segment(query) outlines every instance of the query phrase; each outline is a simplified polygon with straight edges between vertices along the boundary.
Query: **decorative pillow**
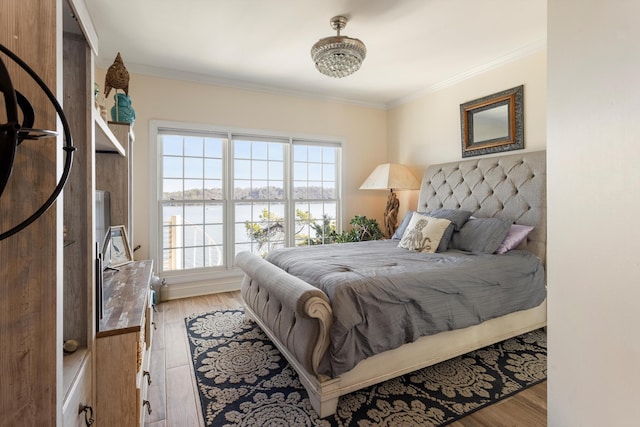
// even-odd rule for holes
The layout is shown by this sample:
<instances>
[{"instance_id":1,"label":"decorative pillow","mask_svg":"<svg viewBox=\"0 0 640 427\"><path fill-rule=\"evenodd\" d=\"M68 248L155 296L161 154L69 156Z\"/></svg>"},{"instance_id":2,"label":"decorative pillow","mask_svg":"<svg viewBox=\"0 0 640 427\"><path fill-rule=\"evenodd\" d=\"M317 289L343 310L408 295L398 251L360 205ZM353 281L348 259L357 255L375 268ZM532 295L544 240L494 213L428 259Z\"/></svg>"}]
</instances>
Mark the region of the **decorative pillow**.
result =
<instances>
[{"instance_id":1,"label":"decorative pillow","mask_svg":"<svg viewBox=\"0 0 640 427\"><path fill-rule=\"evenodd\" d=\"M410 221L412 216L415 211L414 211L409 210L406 214L402 221L394 233L391 239L398 240L402 239L402 237Z\"/></svg>"},{"instance_id":2,"label":"decorative pillow","mask_svg":"<svg viewBox=\"0 0 640 427\"><path fill-rule=\"evenodd\" d=\"M512 224L509 229L506 236L495 252L495 253L499 254L503 254L516 248L521 242L525 240L528 235L534 228L533 226L529 226L516 224Z\"/></svg>"},{"instance_id":3,"label":"decorative pillow","mask_svg":"<svg viewBox=\"0 0 640 427\"><path fill-rule=\"evenodd\" d=\"M490 254L495 252L505 237L511 225L510 221L498 218L477 218L473 219L469 219L460 230L453 235L450 246L452 248L475 253L485 253Z\"/></svg>"},{"instance_id":4,"label":"decorative pillow","mask_svg":"<svg viewBox=\"0 0 640 427\"><path fill-rule=\"evenodd\" d=\"M427 215L437 218L447 219L451 221L451 223L445 231L440 241L437 252L444 252L449 248L450 242L454 232L459 230L467 221L471 215L471 212L462 210L436 209Z\"/></svg>"},{"instance_id":5,"label":"decorative pillow","mask_svg":"<svg viewBox=\"0 0 640 427\"><path fill-rule=\"evenodd\" d=\"M437 249L443 234L451 222L451 220L435 218L418 213L414 213L411 218L401 240L398 245L400 247L421 252L435 253Z\"/></svg>"},{"instance_id":6,"label":"decorative pillow","mask_svg":"<svg viewBox=\"0 0 640 427\"><path fill-rule=\"evenodd\" d=\"M437 209L429 213L429 217L430 216L437 218L449 219L452 223L454 225L455 231L459 231L466 222L471 217L472 213L468 211L461 210Z\"/></svg>"}]
</instances>

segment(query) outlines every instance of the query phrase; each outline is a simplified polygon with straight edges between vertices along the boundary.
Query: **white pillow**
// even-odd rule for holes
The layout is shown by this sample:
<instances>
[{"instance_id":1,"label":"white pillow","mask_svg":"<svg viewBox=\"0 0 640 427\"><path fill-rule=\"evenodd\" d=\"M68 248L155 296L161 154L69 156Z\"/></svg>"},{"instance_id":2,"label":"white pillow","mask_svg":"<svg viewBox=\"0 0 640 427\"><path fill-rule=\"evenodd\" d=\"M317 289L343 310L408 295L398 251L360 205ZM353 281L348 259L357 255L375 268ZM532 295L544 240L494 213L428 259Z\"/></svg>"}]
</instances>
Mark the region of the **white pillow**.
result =
<instances>
[{"instance_id":1,"label":"white pillow","mask_svg":"<svg viewBox=\"0 0 640 427\"><path fill-rule=\"evenodd\" d=\"M447 227L452 222L447 219L436 218L421 214L417 212L413 214L404 234L398 245L399 247L421 252L435 253L438 247L440 241Z\"/></svg>"}]
</instances>

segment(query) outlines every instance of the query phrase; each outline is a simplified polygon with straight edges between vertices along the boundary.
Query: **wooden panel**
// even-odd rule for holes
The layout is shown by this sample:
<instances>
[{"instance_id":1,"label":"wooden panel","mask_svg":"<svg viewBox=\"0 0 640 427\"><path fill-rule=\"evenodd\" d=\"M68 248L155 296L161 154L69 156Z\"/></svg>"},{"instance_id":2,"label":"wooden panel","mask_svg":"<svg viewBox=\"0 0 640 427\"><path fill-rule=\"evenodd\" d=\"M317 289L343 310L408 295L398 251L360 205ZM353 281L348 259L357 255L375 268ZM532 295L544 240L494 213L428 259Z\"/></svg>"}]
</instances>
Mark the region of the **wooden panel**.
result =
<instances>
[{"instance_id":1,"label":"wooden panel","mask_svg":"<svg viewBox=\"0 0 640 427\"><path fill-rule=\"evenodd\" d=\"M100 338L96 339L96 371L97 399L96 419L100 426L132 426L137 424L138 410L136 379L137 373L137 356L139 333L129 333Z\"/></svg>"},{"instance_id":2,"label":"wooden panel","mask_svg":"<svg viewBox=\"0 0 640 427\"><path fill-rule=\"evenodd\" d=\"M128 178L128 189L127 193L122 195L122 200L121 202L127 206L127 211L122 214L124 214L123 219L127 225L127 229L129 241L133 249L135 245L134 234L133 211L133 194L132 190L133 186L133 142L134 140L131 126L127 123L113 122L109 121L108 126L118 140L126 147L127 159L127 166L122 165L121 173L124 174L126 170Z\"/></svg>"},{"instance_id":3,"label":"wooden panel","mask_svg":"<svg viewBox=\"0 0 640 427\"><path fill-rule=\"evenodd\" d=\"M87 137L89 133L88 126L89 97L87 67L87 58L90 52L84 38L70 34L65 34L63 39L64 55L63 67L64 81L64 102L63 107L68 120L77 150L74 156L73 167L64 190L64 226L66 230L64 256L64 279L63 340L76 339L82 347L87 347L88 319L93 307L90 297L92 289L92 262L85 256L93 251L93 238L91 221L92 203L91 167L92 163L91 142Z\"/></svg>"},{"instance_id":4,"label":"wooden panel","mask_svg":"<svg viewBox=\"0 0 640 427\"><path fill-rule=\"evenodd\" d=\"M124 225L129 231L127 198L125 196L128 192L128 177L126 173L121 172L124 166L126 169L127 159L119 155L110 153L96 153L96 174L97 180L96 185L97 189L111 192L111 225Z\"/></svg>"},{"instance_id":5,"label":"wooden panel","mask_svg":"<svg viewBox=\"0 0 640 427\"><path fill-rule=\"evenodd\" d=\"M112 152L100 152L96 153L96 183L97 189L111 192L111 225L125 225L127 231L129 243L133 243L131 231L133 225L131 221L130 190L131 171L130 170L130 148L128 132L129 132L129 126L115 125L110 124L109 128L125 150L125 156Z\"/></svg>"},{"instance_id":6,"label":"wooden panel","mask_svg":"<svg viewBox=\"0 0 640 427\"><path fill-rule=\"evenodd\" d=\"M57 290L61 267L62 229L57 227L61 207L56 203L40 218L21 232L0 242L0 334L2 341L0 349L0 411L3 425L41 425L44 419L51 424L61 421L61 411L57 410L58 393L56 379L62 363L61 340L57 340ZM0 41L34 69L52 91L57 94L57 64L61 57L60 47L56 43L56 10L59 0L3 0L0 4L2 23L0 27ZM12 176L0 201L0 232L5 232L25 219L37 210L49 196L57 182L56 170L58 150L62 144L62 137L36 141L26 141L18 147ZM34 108L36 116L35 128L56 129L56 114L43 93L19 67L2 54L15 87L29 99Z\"/></svg>"}]
</instances>

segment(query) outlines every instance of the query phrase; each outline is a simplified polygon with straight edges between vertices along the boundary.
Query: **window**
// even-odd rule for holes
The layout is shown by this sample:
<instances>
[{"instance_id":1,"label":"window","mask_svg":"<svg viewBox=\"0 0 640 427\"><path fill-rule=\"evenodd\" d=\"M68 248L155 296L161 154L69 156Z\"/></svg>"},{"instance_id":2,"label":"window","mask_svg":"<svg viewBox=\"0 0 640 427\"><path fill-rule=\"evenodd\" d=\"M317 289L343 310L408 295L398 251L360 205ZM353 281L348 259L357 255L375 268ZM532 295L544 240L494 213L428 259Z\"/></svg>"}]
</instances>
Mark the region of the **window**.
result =
<instances>
[{"instance_id":1,"label":"window","mask_svg":"<svg viewBox=\"0 0 640 427\"><path fill-rule=\"evenodd\" d=\"M162 270L166 271L221 266L225 264L224 247L224 217L225 203L223 193L224 181L223 166L226 136L202 135L175 132L167 133L160 133L162 184L160 207L161 216Z\"/></svg>"},{"instance_id":2,"label":"window","mask_svg":"<svg viewBox=\"0 0 640 427\"><path fill-rule=\"evenodd\" d=\"M337 177L338 151L335 147L312 145L302 143L293 145L293 179L296 219L295 245L316 244L322 244L328 241L329 233L336 230L337 207Z\"/></svg>"},{"instance_id":3,"label":"window","mask_svg":"<svg viewBox=\"0 0 640 427\"><path fill-rule=\"evenodd\" d=\"M155 240L161 273L172 272L179 274L189 271L232 268L235 255L242 250L262 255L275 248L297 245L325 244L339 223L340 191L340 164L341 146L338 142L299 139L288 137L191 129L180 129L157 126L158 146L158 234Z\"/></svg>"}]
</instances>

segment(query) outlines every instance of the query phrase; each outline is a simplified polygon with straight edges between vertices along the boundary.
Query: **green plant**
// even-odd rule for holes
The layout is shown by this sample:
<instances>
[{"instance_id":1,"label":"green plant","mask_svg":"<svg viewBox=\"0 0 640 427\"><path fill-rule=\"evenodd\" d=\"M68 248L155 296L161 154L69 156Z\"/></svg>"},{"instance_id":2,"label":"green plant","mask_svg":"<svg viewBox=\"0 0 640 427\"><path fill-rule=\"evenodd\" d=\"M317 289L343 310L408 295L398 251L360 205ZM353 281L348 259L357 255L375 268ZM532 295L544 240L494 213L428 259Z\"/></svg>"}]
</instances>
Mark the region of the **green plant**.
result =
<instances>
[{"instance_id":1,"label":"green plant","mask_svg":"<svg viewBox=\"0 0 640 427\"><path fill-rule=\"evenodd\" d=\"M340 234L333 232L332 238L337 243L356 242L360 241L377 240L383 238L383 234L376 220L367 218L366 216L357 215L349 221L352 227L348 232L343 231Z\"/></svg>"},{"instance_id":2,"label":"green plant","mask_svg":"<svg viewBox=\"0 0 640 427\"><path fill-rule=\"evenodd\" d=\"M301 210L296 210L296 223L302 225L295 232L298 237L303 237L304 244L313 245L354 242L370 240L377 240L383 238L383 234L376 220L370 219L365 216L356 215L350 221L351 229L347 232L336 233L335 221L324 215L319 222L309 213ZM281 247L285 231L284 219L265 209L259 216L259 221L255 223L245 221L245 229L249 238L257 243L257 253L263 254L276 247ZM298 236L305 224L309 225L310 229L315 233L315 237L304 236Z\"/></svg>"}]
</instances>

